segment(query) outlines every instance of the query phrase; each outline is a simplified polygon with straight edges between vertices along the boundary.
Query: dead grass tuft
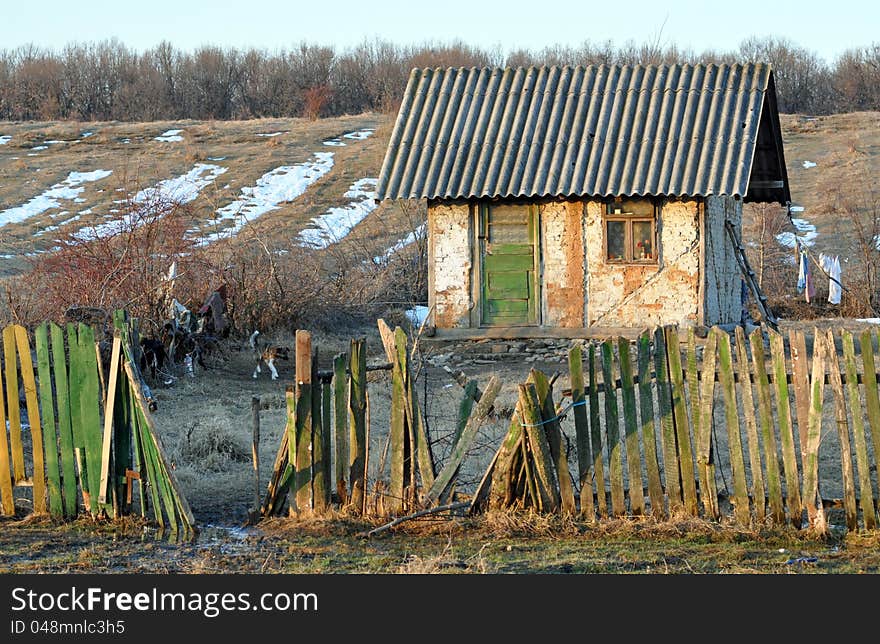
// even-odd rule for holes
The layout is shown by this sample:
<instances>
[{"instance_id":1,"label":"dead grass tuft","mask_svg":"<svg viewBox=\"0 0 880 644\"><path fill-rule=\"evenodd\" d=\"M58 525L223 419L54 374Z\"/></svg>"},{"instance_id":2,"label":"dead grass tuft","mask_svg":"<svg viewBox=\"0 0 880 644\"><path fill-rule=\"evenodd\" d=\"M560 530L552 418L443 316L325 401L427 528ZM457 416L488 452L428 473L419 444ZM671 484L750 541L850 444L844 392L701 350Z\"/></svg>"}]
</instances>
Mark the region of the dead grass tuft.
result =
<instances>
[{"instance_id":1,"label":"dead grass tuft","mask_svg":"<svg viewBox=\"0 0 880 644\"><path fill-rule=\"evenodd\" d=\"M244 437L237 435L234 431L235 424L218 418L195 421L189 428L182 439L178 449L179 454L183 461L197 465L199 469L214 472L226 472L235 464L248 461L251 457L248 447L245 443Z\"/></svg>"}]
</instances>

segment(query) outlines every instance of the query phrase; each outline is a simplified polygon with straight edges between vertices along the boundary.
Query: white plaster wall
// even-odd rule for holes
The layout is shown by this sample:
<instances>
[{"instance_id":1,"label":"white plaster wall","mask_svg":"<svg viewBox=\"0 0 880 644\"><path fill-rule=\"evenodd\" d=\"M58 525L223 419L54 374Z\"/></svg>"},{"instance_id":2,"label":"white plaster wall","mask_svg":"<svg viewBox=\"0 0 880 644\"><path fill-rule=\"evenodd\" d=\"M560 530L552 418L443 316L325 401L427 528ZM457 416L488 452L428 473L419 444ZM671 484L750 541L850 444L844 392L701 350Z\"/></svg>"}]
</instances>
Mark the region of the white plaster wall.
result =
<instances>
[{"instance_id":1,"label":"white plaster wall","mask_svg":"<svg viewBox=\"0 0 880 644\"><path fill-rule=\"evenodd\" d=\"M726 232L724 224L726 218L731 220L739 235L742 239L742 201L726 196L711 196L706 199L705 206L706 249L705 254L706 265L705 274L705 324L709 325L733 323L739 323L741 315L741 285L742 275L735 257L733 245Z\"/></svg>"},{"instance_id":2,"label":"white plaster wall","mask_svg":"<svg viewBox=\"0 0 880 644\"><path fill-rule=\"evenodd\" d=\"M470 210L468 204L436 204L428 207L429 253L429 306L433 306L432 316L434 325L438 328L468 327L471 304L471 223Z\"/></svg>"}]
</instances>

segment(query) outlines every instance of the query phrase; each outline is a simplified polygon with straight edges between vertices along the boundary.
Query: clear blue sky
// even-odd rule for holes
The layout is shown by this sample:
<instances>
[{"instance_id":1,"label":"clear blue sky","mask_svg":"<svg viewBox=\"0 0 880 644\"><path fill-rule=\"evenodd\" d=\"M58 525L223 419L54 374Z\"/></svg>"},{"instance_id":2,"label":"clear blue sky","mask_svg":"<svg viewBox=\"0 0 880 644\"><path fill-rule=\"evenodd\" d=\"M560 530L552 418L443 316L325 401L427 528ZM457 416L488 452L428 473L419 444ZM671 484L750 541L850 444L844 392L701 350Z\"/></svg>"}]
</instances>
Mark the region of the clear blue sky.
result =
<instances>
[{"instance_id":1,"label":"clear blue sky","mask_svg":"<svg viewBox=\"0 0 880 644\"><path fill-rule=\"evenodd\" d=\"M382 38L401 44L461 40L485 47L539 49L552 44L578 45L584 41L603 42L610 39L618 46L631 39L639 44L655 40L699 52L709 49L729 51L750 35L784 37L832 62L844 49L880 43L880 2L863 0L707 0L632 0L595 2L590 0L517 0L482 2L475 0L380 1L350 0L144 0L3 0L0 6L0 50L30 43L59 50L67 42L115 38L140 51L166 40L186 51L205 44L278 50L304 41L346 49L365 39Z\"/></svg>"}]
</instances>

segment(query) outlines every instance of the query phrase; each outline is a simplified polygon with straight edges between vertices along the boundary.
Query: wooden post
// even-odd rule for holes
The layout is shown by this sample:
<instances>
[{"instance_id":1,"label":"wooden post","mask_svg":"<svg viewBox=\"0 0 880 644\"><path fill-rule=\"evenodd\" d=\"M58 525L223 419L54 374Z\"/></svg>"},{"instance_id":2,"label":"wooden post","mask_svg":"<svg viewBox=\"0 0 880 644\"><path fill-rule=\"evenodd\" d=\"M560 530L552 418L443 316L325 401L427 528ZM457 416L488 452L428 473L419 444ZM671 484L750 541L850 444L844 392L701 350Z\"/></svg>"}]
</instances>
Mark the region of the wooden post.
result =
<instances>
[{"instance_id":1,"label":"wooden post","mask_svg":"<svg viewBox=\"0 0 880 644\"><path fill-rule=\"evenodd\" d=\"M652 380L650 369L650 333L646 331L641 334L639 339L638 362L639 396L641 428L648 481L648 488L652 515L656 518L661 518L665 516L665 501L659 467L654 415Z\"/></svg>"},{"instance_id":2,"label":"wooden post","mask_svg":"<svg viewBox=\"0 0 880 644\"><path fill-rule=\"evenodd\" d=\"M252 421L252 458L254 473L254 505L251 512L252 520L256 520L260 513L261 505L260 496L260 469L259 454L260 432L260 409L261 403L259 397L253 396L251 401Z\"/></svg>"},{"instance_id":3,"label":"wooden post","mask_svg":"<svg viewBox=\"0 0 880 644\"><path fill-rule=\"evenodd\" d=\"M637 410L629 341L621 336L618 340L618 358L621 377L625 432L626 456L628 468L630 508L633 515L643 515L645 511L643 484L641 473L641 459L639 446Z\"/></svg>"},{"instance_id":4,"label":"wooden post","mask_svg":"<svg viewBox=\"0 0 880 644\"><path fill-rule=\"evenodd\" d=\"M79 415L85 445L90 512L95 516L103 509L99 500L102 446L100 407L101 395L95 346L94 329L90 326L80 322L78 330L80 382Z\"/></svg>"},{"instance_id":5,"label":"wooden post","mask_svg":"<svg viewBox=\"0 0 880 644\"><path fill-rule=\"evenodd\" d=\"M347 386L346 365L347 357L345 353L339 353L334 358L333 366L334 372L333 377L335 448L335 467L336 489L340 507L344 507L348 501L347 470L349 464L347 402Z\"/></svg>"},{"instance_id":6,"label":"wooden post","mask_svg":"<svg viewBox=\"0 0 880 644\"><path fill-rule=\"evenodd\" d=\"M595 480L597 508L600 517L604 518L608 517L608 505L606 495L603 454L603 446L600 422L600 414L595 345L591 344L588 353L589 401L590 410L589 415L592 453L593 457L593 471ZM591 521L594 516L590 516Z\"/></svg>"},{"instance_id":7,"label":"wooden post","mask_svg":"<svg viewBox=\"0 0 880 644\"><path fill-rule=\"evenodd\" d=\"M99 503L108 503L108 489L111 475L111 459L113 436L114 409L120 363L121 343L121 337L118 330L114 334L112 346L109 379L105 396L104 419L99 490Z\"/></svg>"},{"instance_id":8,"label":"wooden post","mask_svg":"<svg viewBox=\"0 0 880 644\"><path fill-rule=\"evenodd\" d=\"M570 515L575 514L575 504L574 491L565 451L562 445L562 433L552 397L551 385L546 375L535 369L531 369L529 377L529 381L535 385L539 403L539 409L542 419L542 428L546 436L550 450L551 458L554 464L562 511Z\"/></svg>"},{"instance_id":9,"label":"wooden post","mask_svg":"<svg viewBox=\"0 0 880 644\"><path fill-rule=\"evenodd\" d=\"M623 449L620 434L616 384L613 372L613 345L610 339L603 342L602 347L602 363L604 394L604 405L609 462L612 515L617 516L623 516L626 512L623 479Z\"/></svg>"},{"instance_id":10,"label":"wooden post","mask_svg":"<svg viewBox=\"0 0 880 644\"><path fill-rule=\"evenodd\" d=\"M673 417L678 455L684 505L685 510L693 516L699 515L699 509L696 488L696 481L692 443L690 436L690 425L687 413L685 390L679 344L679 335L677 326L670 325L666 327L666 347L670 380L672 391Z\"/></svg>"},{"instance_id":11,"label":"wooden post","mask_svg":"<svg viewBox=\"0 0 880 644\"><path fill-rule=\"evenodd\" d=\"M321 439L322 455L322 459L324 463L324 477L325 481L324 492L324 502L325 508L329 508L332 500L332 486L333 471L331 438L333 433L332 422L332 389L330 381L320 381L321 389L321 408L322 430Z\"/></svg>"},{"instance_id":12,"label":"wooden post","mask_svg":"<svg viewBox=\"0 0 880 644\"><path fill-rule=\"evenodd\" d=\"M13 483L17 484L26 480L24 457L21 433L21 425L19 399L19 387L15 340L15 325L9 325L3 329L3 336L5 371L5 378L9 431L9 441L12 455L13 477Z\"/></svg>"},{"instance_id":13,"label":"wooden post","mask_svg":"<svg viewBox=\"0 0 880 644\"><path fill-rule=\"evenodd\" d=\"M296 460L293 486L296 500L297 510L300 514L313 508L312 501L312 474L311 470L312 426L312 348L310 332L303 330L296 330L296 385L295 394Z\"/></svg>"},{"instance_id":14,"label":"wooden post","mask_svg":"<svg viewBox=\"0 0 880 644\"><path fill-rule=\"evenodd\" d=\"M789 393L785 361L784 344L782 335L774 331L768 331L773 362L774 383L776 391L776 405L779 435L782 448L783 463L789 497L792 503L799 502L800 498L798 491L798 466L791 419ZM796 527L800 527L801 512L792 505L792 520Z\"/></svg>"},{"instance_id":15,"label":"wooden post","mask_svg":"<svg viewBox=\"0 0 880 644\"><path fill-rule=\"evenodd\" d=\"M363 510L365 497L366 459L366 431L365 420L366 398L366 368L365 339L351 340L349 355L350 364L349 399L350 443L350 453L349 457L350 469L349 479L351 487L350 505L360 514Z\"/></svg>"},{"instance_id":16,"label":"wooden post","mask_svg":"<svg viewBox=\"0 0 880 644\"><path fill-rule=\"evenodd\" d=\"M745 334L741 326L736 326L735 331L735 346L737 353L736 364L738 373L740 378L742 407L746 428L752 484L752 495L755 511L756 520L760 523L766 518L766 496L760 454L760 447L755 416L755 409L752 388L752 380L749 365Z\"/></svg>"},{"instance_id":17,"label":"wooden post","mask_svg":"<svg viewBox=\"0 0 880 644\"><path fill-rule=\"evenodd\" d=\"M840 369L835 348L833 332L830 328L826 331L827 345L827 365L829 369L829 378L835 404L835 418L840 446L842 479L844 494L844 504L847 527L849 531L857 532L858 522L858 514L856 502L853 464L846 405Z\"/></svg>"},{"instance_id":18,"label":"wooden post","mask_svg":"<svg viewBox=\"0 0 880 644\"><path fill-rule=\"evenodd\" d=\"M399 360L395 359L393 363L390 417L390 497L388 507L393 514L401 513L404 506L404 490L407 483L406 468L407 464L412 465L409 461L407 450L405 410L405 388L404 377Z\"/></svg>"},{"instance_id":19,"label":"wooden post","mask_svg":"<svg viewBox=\"0 0 880 644\"><path fill-rule=\"evenodd\" d=\"M60 518L65 514L62 508L61 485L61 474L58 464L58 440L55 431L55 411L52 399L52 380L49 365L49 336L47 323L43 322L34 332L34 343L37 355L37 370L40 386L40 397L41 425L43 429L43 447L45 451L46 478L49 500L49 511L53 517Z\"/></svg>"},{"instance_id":20,"label":"wooden post","mask_svg":"<svg viewBox=\"0 0 880 644\"><path fill-rule=\"evenodd\" d=\"M657 327L654 332L654 351L655 373L658 401L660 412L661 438L665 479L665 489L668 500L670 516L675 516L683 507L680 472L675 432L675 422L673 418L673 404L671 387L669 381L669 370L665 334L662 327Z\"/></svg>"},{"instance_id":21,"label":"wooden post","mask_svg":"<svg viewBox=\"0 0 880 644\"><path fill-rule=\"evenodd\" d=\"M522 401L518 398L508 431L495 457L489 496L489 508L494 509L500 509L506 507L512 500L511 483L513 466L517 456L520 452L524 431L522 424Z\"/></svg>"},{"instance_id":22,"label":"wooden post","mask_svg":"<svg viewBox=\"0 0 880 644\"><path fill-rule=\"evenodd\" d=\"M712 331L717 334L719 380L722 389L725 405L728 446L734 488L732 498L735 518L739 524L745 527L750 526L751 520L748 491L739 424L739 414L737 408L734 375L729 335L715 326Z\"/></svg>"},{"instance_id":23,"label":"wooden post","mask_svg":"<svg viewBox=\"0 0 880 644\"><path fill-rule=\"evenodd\" d=\"M52 349L52 360L55 394L57 405L59 442L60 446L64 510L65 517L72 518L76 516L78 505L75 460L74 452L75 448L72 428L67 359L63 331L57 324L53 323L49 327Z\"/></svg>"},{"instance_id":24,"label":"wooden post","mask_svg":"<svg viewBox=\"0 0 880 644\"><path fill-rule=\"evenodd\" d=\"M542 426L542 417L540 411L540 402L534 384L526 383L519 386L523 422L530 452L533 458L531 463L534 467L535 481L541 505L539 510L545 512L555 512L559 507L560 501L558 487L549 444Z\"/></svg>"},{"instance_id":25,"label":"wooden post","mask_svg":"<svg viewBox=\"0 0 880 644\"><path fill-rule=\"evenodd\" d=\"M867 414L872 437L873 451L876 466L880 450L880 398L878 398L878 385L876 377L873 341L874 334L869 330L865 330L860 336L860 348L864 365L863 378ZM875 472L875 478L880 488L880 466Z\"/></svg>"},{"instance_id":26,"label":"wooden post","mask_svg":"<svg viewBox=\"0 0 880 644\"><path fill-rule=\"evenodd\" d=\"M296 401L296 383L286 386L285 393L286 406L287 460L287 466L280 476L284 479L284 472L290 471L287 490L288 502L288 515L293 518L297 513L296 491L293 483L297 460ZM276 493L280 491L281 481L279 480ZM271 513L271 508L267 502L267 513ZM276 457L276 466L279 461ZM278 472L278 467L273 471Z\"/></svg>"},{"instance_id":27,"label":"wooden post","mask_svg":"<svg viewBox=\"0 0 880 644\"><path fill-rule=\"evenodd\" d=\"M773 413L768 376L767 375L763 336L761 329L755 329L750 335L749 339L752 350L752 359L758 397L758 405L765 464L771 516L778 526L785 524L785 512L783 502L779 464L779 456L773 421ZM794 486L788 485L788 495L789 510L794 523L795 516L800 517L801 511L796 481ZM790 497L793 492L796 497Z\"/></svg>"},{"instance_id":28,"label":"wooden post","mask_svg":"<svg viewBox=\"0 0 880 644\"><path fill-rule=\"evenodd\" d=\"M818 471L819 449L821 438L822 412L825 374L825 362L828 349L824 336L814 327L814 345L811 380L811 392L809 422L803 472L803 494L802 499L811 529L820 534L827 532L827 524L825 518L823 504L819 488Z\"/></svg>"},{"instance_id":29,"label":"wooden post","mask_svg":"<svg viewBox=\"0 0 880 644\"><path fill-rule=\"evenodd\" d=\"M590 445L589 426L584 383L582 350L580 344L573 344L569 351L569 368L574 421L575 425L578 466L578 489L580 497L580 510L582 515L592 519L595 513L591 480L593 458Z\"/></svg>"},{"instance_id":30,"label":"wooden post","mask_svg":"<svg viewBox=\"0 0 880 644\"><path fill-rule=\"evenodd\" d=\"M700 477L701 495L706 516L717 521L720 517L720 512L715 474L714 452L712 439L714 420L714 387L716 371L716 357L717 333L709 333L704 349L702 361L702 379L700 383L699 400L699 432L696 439L698 472Z\"/></svg>"},{"instance_id":31,"label":"wooden post","mask_svg":"<svg viewBox=\"0 0 880 644\"><path fill-rule=\"evenodd\" d=\"M313 509L317 512L322 513L328 508L330 497L330 453L325 444L329 439L329 432L324 432L323 409L323 389L321 381L317 376L318 357L317 351L313 349L312 370L312 395L311 399L312 409L312 433L311 437L312 445L312 473Z\"/></svg>"},{"instance_id":32,"label":"wooden post","mask_svg":"<svg viewBox=\"0 0 880 644\"><path fill-rule=\"evenodd\" d=\"M7 427L3 387L2 381L0 381L0 515L7 516L14 516L15 512L14 502L13 481L13 474L10 465L9 446L10 444L7 438Z\"/></svg>"},{"instance_id":33,"label":"wooden post","mask_svg":"<svg viewBox=\"0 0 880 644\"><path fill-rule=\"evenodd\" d=\"M795 395L795 405L798 430L799 444L798 452L803 463L807 439L810 398L810 388L808 372L809 366L809 358L806 348L805 336L803 332L793 329L789 331L789 344L792 366L792 383Z\"/></svg>"},{"instance_id":34,"label":"wooden post","mask_svg":"<svg viewBox=\"0 0 880 644\"><path fill-rule=\"evenodd\" d=\"M868 457L866 436L863 415L863 406L860 394L853 336L848 330L842 328L841 332L844 355L847 386L853 423L853 441L855 448L860 487L859 499L862 512L864 529L869 530L876 529L877 525L875 508L870 475L870 462Z\"/></svg>"}]
</instances>

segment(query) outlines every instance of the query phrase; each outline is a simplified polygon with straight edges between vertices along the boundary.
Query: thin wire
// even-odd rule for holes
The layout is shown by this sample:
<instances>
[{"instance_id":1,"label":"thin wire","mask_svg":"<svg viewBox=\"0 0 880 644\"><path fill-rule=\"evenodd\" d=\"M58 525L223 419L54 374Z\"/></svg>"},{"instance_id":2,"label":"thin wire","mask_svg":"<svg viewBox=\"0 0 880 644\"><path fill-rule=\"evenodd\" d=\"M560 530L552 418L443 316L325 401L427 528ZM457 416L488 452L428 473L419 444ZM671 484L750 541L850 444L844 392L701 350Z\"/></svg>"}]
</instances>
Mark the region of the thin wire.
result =
<instances>
[{"instance_id":1,"label":"thin wire","mask_svg":"<svg viewBox=\"0 0 880 644\"><path fill-rule=\"evenodd\" d=\"M799 251L804 252L823 273L829 280L835 282L843 291L850 292L840 281L830 275L825 269L812 255L808 250L805 244L801 243L800 236L797 231L799 230L793 221L791 210L791 202L787 202L787 217L792 226L795 231L793 234L798 243L797 245Z\"/></svg>"},{"instance_id":2,"label":"thin wire","mask_svg":"<svg viewBox=\"0 0 880 644\"><path fill-rule=\"evenodd\" d=\"M569 404L553 418L533 424L523 422L519 423L524 427L536 427L551 423L565 418L567 413L572 407L579 406L586 406L586 400L583 401L573 402ZM521 413L519 418L522 418Z\"/></svg>"}]
</instances>

